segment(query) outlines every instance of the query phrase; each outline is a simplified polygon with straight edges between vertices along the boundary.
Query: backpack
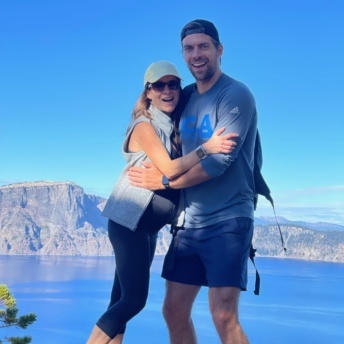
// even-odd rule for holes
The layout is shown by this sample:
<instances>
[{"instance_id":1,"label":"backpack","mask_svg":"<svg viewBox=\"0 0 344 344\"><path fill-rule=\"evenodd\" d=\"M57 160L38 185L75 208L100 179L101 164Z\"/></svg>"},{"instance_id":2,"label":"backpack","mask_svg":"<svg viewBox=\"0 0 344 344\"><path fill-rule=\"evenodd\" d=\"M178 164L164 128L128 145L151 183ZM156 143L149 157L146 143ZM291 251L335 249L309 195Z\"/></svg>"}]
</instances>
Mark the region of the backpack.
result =
<instances>
[{"instance_id":1,"label":"backpack","mask_svg":"<svg viewBox=\"0 0 344 344\"><path fill-rule=\"evenodd\" d=\"M285 253L286 249L280 225L277 218L275 210L273 198L272 198L270 189L267 184L261 172L262 165L263 161L262 153L262 149L259 131L257 130L255 143L254 154L254 182L255 186L254 203L254 210L256 210L258 201L258 196L261 195L265 197L270 203L273 209L274 214L276 223L278 227L282 246ZM254 261L255 253L257 250L253 248L252 242L251 244L249 257L254 266L256 270L256 278L254 294L259 296L260 284L260 277Z\"/></svg>"},{"instance_id":2,"label":"backpack","mask_svg":"<svg viewBox=\"0 0 344 344\"><path fill-rule=\"evenodd\" d=\"M261 195L265 197L270 203L273 209L276 222L279 230L282 246L284 251L286 252L286 249L281 229L276 215L273 198L272 198L270 189L267 184L261 172L262 165L263 161L262 149L260 137L258 129L257 129L254 152L254 182L255 186L254 203L254 210L256 210L258 202L258 196ZM177 107L176 106L175 112L180 115L185 107L190 97L196 83L192 83L184 88L181 93L180 100ZM256 270L256 277L254 294L259 296L260 286L260 276L255 264L254 260L256 249L254 249L252 243L251 244L249 257ZM175 124L178 129L178 124L180 117L175 118ZM175 237L176 232L172 227L171 232Z\"/></svg>"}]
</instances>

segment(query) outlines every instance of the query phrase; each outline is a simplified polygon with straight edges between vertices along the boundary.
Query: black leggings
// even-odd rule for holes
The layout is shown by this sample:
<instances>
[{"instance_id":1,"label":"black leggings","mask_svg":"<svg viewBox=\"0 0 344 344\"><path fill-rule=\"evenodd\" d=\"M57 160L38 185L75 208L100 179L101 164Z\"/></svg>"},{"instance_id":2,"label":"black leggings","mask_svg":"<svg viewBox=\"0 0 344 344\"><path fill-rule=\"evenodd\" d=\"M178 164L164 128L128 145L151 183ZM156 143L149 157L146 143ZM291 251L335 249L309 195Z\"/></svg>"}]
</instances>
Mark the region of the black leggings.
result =
<instances>
[{"instance_id":1,"label":"black leggings","mask_svg":"<svg viewBox=\"0 0 344 344\"><path fill-rule=\"evenodd\" d=\"M110 302L107 310L100 318L96 325L111 338L114 338L117 334L125 332L126 323L144 308L148 296L150 272L150 267L154 256L156 245L158 232L165 224L169 223L175 212L175 204L169 200L154 194L153 200L146 210L140 221L135 232L110 220L108 222L108 228L109 238L114 250L116 263L116 268Z\"/></svg>"}]
</instances>

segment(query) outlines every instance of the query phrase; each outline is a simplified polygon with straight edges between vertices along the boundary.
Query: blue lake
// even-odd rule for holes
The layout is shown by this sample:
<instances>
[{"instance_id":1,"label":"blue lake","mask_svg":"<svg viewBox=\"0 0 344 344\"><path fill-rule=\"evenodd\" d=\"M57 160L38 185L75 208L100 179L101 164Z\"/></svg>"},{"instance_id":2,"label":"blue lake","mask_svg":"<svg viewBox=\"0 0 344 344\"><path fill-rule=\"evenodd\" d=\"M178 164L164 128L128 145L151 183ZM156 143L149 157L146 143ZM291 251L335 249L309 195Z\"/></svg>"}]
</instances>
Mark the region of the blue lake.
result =
<instances>
[{"instance_id":1,"label":"blue lake","mask_svg":"<svg viewBox=\"0 0 344 344\"><path fill-rule=\"evenodd\" d=\"M261 276L261 296L253 295L255 272L250 262L248 291L242 293L240 308L240 320L252 344L340 344L344 343L344 264L285 259L257 258L256 263ZM18 256L0 256L0 282L8 285L15 297L21 314L32 312L37 313L37 321L26 330L12 329L0 329L0 339L7 335L31 335L33 344L84 344L95 322L107 307L114 269L114 257ZM163 257L156 257L152 267L151 284L149 298L146 308L128 324L125 344L168 344L168 334L161 312L164 293L164 281L160 276ZM193 316L200 344L220 344L208 310L207 289L202 288L194 308Z\"/></svg>"}]
</instances>

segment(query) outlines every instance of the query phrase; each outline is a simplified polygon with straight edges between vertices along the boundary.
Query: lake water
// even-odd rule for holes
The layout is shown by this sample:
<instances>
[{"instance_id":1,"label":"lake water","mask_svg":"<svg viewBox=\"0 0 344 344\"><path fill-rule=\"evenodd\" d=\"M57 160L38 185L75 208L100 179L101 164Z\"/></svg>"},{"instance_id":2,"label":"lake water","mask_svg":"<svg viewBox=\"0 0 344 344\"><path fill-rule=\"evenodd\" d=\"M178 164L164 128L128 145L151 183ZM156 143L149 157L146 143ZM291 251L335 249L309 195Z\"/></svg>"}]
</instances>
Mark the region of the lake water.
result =
<instances>
[{"instance_id":1,"label":"lake water","mask_svg":"<svg viewBox=\"0 0 344 344\"><path fill-rule=\"evenodd\" d=\"M254 270L250 263L248 291L242 293L240 305L240 318L251 344L344 344L344 264L285 259L257 258L257 264L261 277L261 296L253 295L254 283ZM26 330L12 329L0 329L0 339L7 335L31 335L33 344L84 344L95 322L106 308L112 283L114 264L114 257L16 256L0 256L0 282L8 285L15 297L21 314L32 312L37 313L37 321ZM161 309L164 292L164 281L160 276L162 257L156 257L153 263L149 298L146 308L129 323L124 344L168 344L168 336L165 324L161 314ZM208 311L207 288L202 288L194 308L193 316L200 344L220 344Z\"/></svg>"}]
</instances>

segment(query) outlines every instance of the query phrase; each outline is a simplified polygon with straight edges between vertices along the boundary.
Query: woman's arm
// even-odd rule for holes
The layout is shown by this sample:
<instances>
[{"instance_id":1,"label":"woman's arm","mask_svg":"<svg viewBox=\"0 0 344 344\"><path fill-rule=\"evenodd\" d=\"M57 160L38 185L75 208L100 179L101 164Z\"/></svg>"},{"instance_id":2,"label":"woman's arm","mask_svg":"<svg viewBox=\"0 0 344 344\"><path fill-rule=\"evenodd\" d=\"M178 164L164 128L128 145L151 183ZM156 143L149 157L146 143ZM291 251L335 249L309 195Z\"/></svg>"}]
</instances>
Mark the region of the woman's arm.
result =
<instances>
[{"instance_id":1,"label":"woman's arm","mask_svg":"<svg viewBox=\"0 0 344 344\"><path fill-rule=\"evenodd\" d=\"M144 150L147 155L152 162L167 178L172 179L185 172L198 163L199 163L200 159L195 150L184 156L174 160L171 159L165 147L152 125L146 122L140 122L134 127L129 143L129 149L132 151ZM225 129L226 128L221 128L213 134L213 136L205 143L202 146L208 155L218 153L230 153L235 147L237 143L233 140L239 135L231 133L221 136Z\"/></svg>"}]
</instances>

